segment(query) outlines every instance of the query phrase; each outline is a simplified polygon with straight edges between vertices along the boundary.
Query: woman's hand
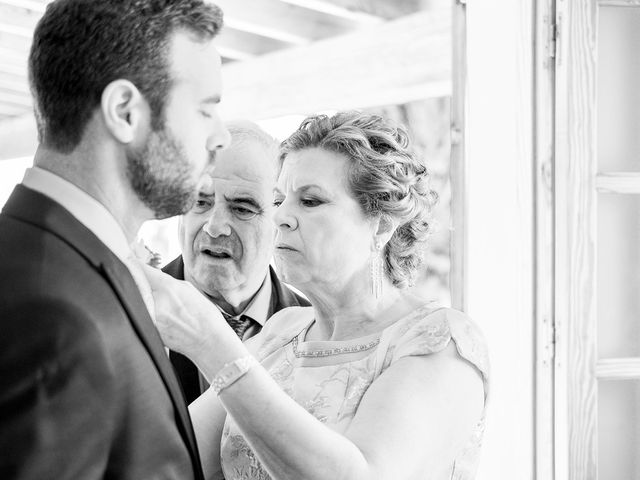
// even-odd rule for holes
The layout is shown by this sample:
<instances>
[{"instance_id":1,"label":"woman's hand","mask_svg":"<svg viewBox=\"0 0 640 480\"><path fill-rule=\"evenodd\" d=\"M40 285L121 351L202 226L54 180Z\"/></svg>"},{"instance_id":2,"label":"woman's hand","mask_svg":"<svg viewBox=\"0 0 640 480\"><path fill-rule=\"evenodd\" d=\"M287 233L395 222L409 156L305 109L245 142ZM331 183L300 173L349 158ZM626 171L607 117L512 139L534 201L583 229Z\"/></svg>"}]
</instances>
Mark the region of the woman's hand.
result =
<instances>
[{"instance_id":1,"label":"woman's hand","mask_svg":"<svg viewBox=\"0 0 640 480\"><path fill-rule=\"evenodd\" d=\"M144 270L151 286L155 302L156 324L164 344L171 349L187 356L198 365L208 378L215 373L219 367L217 359L218 355L212 355L212 351L219 351L222 355L219 361L224 361L224 349L221 345L234 346L240 342L236 335L224 319L219 309L189 282L177 280L155 268L145 266ZM229 358L236 359L235 355ZM211 363L210 368L206 366Z\"/></svg>"}]
</instances>

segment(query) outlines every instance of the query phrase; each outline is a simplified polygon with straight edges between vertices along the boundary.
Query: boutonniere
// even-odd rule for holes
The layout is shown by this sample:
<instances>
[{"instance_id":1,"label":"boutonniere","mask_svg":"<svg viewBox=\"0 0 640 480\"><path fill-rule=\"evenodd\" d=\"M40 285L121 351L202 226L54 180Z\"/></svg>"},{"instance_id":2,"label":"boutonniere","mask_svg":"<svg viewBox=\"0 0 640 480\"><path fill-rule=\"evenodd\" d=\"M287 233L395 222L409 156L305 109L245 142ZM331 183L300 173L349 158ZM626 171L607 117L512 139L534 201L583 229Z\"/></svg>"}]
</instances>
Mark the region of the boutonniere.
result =
<instances>
[{"instance_id":1,"label":"boutonniere","mask_svg":"<svg viewBox=\"0 0 640 480\"><path fill-rule=\"evenodd\" d=\"M150 248L146 246L143 240L140 238L132 243L131 247L133 252L137 259L146 264L151 266L158 269L161 265L161 256L159 253L153 252Z\"/></svg>"}]
</instances>

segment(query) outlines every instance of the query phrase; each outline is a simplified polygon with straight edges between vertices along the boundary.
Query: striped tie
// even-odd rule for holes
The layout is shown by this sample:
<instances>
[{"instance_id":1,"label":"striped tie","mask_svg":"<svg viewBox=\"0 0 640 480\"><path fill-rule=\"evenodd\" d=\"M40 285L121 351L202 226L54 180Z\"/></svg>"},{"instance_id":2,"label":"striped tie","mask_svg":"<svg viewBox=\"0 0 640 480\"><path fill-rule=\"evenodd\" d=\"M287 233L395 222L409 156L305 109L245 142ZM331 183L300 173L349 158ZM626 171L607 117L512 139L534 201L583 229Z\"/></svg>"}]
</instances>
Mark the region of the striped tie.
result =
<instances>
[{"instance_id":1,"label":"striped tie","mask_svg":"<svg viewBox=\"0 0 640 480\"><path fill-rule=\"evenodd\" d=\"M238 316L230 316L226 317L227 322L236 333L242 341L244 335L246 331L251 325L253 321L251 318L245 315L240 315Z\"/></svg>"}]
</instances>

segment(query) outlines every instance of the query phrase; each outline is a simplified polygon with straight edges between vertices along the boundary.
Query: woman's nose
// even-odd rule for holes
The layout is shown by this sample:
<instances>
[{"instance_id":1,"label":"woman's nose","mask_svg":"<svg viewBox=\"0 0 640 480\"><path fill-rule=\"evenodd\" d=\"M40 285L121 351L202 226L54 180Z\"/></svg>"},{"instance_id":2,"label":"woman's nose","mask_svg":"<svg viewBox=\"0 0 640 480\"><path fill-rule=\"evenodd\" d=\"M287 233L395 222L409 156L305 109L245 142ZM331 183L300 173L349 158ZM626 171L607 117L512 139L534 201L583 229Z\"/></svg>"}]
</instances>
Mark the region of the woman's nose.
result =
<instances>
[{"instance_id":1,"label":"woman's nose","mask_svg":"<svg viewBox=\"0 0 640 480\"><path fill-rule=\"evenodd\" d=\"M288 202L283 202L278 207L274 215L274 221L276 225L280 229L285 229L294 230L298 227L298 223L296 218L287 203Z\"/></svg>"}]
</instances>

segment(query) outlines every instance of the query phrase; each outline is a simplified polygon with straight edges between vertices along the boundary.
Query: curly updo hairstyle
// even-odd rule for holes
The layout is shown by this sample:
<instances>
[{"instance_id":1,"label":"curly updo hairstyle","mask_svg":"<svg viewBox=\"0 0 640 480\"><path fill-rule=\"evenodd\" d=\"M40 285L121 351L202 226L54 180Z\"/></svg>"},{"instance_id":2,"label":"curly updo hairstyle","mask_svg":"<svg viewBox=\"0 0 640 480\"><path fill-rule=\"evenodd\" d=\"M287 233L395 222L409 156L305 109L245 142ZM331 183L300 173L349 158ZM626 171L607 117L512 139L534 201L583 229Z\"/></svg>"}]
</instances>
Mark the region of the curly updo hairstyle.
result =
<instances>
[{"instance_id":1,"label":"curly updo hairstyle","mask_svg":"<svg viewBox=\"0 0 640 480\"><path fill-rule=\"evenodd\" d=\"M281 144L280 160L284 161L289 153L309 148L319 148L344 155L350 162L347 171L349 187L352 195L359 203L367 216L396 220L398 226L383 250L385 272L397 288L405 288L414 285L417 269L423 261L424 243L431 230L430 217L433 206L437 200L437 194L429 188L429 174L424 163L417 158L411 148L409 136L403 127L393 124L379 116L352 111L338 113L333 116L317 115L308 117L292 135Z\"/></svg>"}]
</instances>

